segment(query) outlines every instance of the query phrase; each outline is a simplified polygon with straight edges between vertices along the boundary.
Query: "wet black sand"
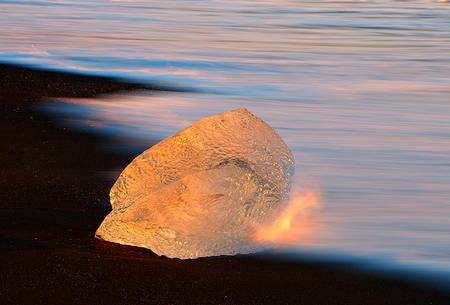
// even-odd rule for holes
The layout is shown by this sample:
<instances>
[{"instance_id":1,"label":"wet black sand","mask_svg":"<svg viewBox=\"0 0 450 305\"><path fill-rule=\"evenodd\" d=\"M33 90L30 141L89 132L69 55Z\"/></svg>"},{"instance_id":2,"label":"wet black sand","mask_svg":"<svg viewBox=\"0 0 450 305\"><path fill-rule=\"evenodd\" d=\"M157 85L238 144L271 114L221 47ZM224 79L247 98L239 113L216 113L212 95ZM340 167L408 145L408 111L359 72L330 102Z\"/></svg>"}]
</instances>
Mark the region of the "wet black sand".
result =
<instances>
[{"instance_id":1,"label":"wet black sand","mask_svg":"<svg viewBox=\"0 0 450 305\"><path fill-rule=\"evenodd\" d=\"M415 285L407 281L389 279L383 276L357 272L349 266L306 262L278 262L265 255L211 258L185 261L161 258L147 250L111 244L94 239L94 231L108 211L108 193L112 182L103 180L97 173L124 167L133 157L106 152L101 147L105 140L91 135L81 133L56 123L56 119L35 111L32 107L47 97L91 97L126 90L158 89L144 85L123 83L112 79L36 70L3 64L0 68L0 124L1 128L0 205L0 304L243 304L450 304L450 294L427 287Z\"/></svg>"}]
</instances>

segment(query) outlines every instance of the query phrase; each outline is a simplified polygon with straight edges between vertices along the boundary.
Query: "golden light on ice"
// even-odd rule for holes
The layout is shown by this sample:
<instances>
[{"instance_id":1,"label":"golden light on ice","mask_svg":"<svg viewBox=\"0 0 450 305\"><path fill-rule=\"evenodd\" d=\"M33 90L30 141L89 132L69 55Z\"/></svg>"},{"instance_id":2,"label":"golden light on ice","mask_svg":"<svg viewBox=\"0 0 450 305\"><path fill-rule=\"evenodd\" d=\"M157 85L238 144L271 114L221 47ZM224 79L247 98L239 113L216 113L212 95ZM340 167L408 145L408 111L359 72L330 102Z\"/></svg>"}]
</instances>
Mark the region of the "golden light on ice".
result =
<instances>
[{"instance_id":1,"label":"golden light on ice","mask_svg":"<svg viewBox=\"0 0 450 305\"><path fill-rule=\"evenodd\" d=\"M96 237L113 242L147 248L160 255L185 259L209 256L243 254L259 251L262 245L251 238L255 224L264 223L288 202L290 186L295 166L294 156L280 136L269 125L246 109L241 108L212 116L206 117L187 128L153 146L134 159L123 171L111 190L110 196L113 209L96 231ZM297 215L296 211L290 214Z\"/></svg>"},{"instance_id":2,"label":"golden light on ice","mask_svg":"<svg viewBox=\"0 0 450 305\"><path fill-rule=\"evenodd\" d=\"M311 218L311 211L319 207L320 203L320 197L318 191L310 191L302 192L298 190L293 190L289 203L278 214L274 216L272 220L262 225L255 225L255 230L252 238L257 242L263 244L269 244L275 246L282 246L297 245L302 242L302 241L306 235L312 233Z\"/></svg>"}]
</instances>

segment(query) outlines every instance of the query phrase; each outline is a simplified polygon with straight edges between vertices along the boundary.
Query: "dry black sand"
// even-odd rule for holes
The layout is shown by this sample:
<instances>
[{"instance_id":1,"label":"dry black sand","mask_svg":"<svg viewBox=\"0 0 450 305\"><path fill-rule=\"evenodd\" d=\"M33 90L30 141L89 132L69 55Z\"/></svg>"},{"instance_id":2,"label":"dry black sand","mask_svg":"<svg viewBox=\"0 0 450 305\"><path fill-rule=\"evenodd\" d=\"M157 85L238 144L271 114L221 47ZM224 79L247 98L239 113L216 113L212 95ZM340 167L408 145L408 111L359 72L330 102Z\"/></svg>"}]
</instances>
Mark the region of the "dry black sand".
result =
<instances>
[{"instance_id":1,"label":"dry black sand","mask_svg":"<svg viewBox=\"0 0 450 305\"><path fill-rule=\"evenodd\" d=\"M33 110L33 106L46 97L91 97L123 90L153 89L147 86L122 83L112 79L43 71L0 64L0 110L1 150L0 183L0 304L209 304L378 304L450 304L448 294L400 280L387 279L383 276L357 272L353 268L331 264L304 262L277 262L265 255L211 258L185 261L161 258L147 250L111 244L94 239L95 230L108 211L107 205L110 182L101 179L97 172L124 167L131 158L101 150L102 139L55 124L55 119Z\"/></svg>"}]
</instances>

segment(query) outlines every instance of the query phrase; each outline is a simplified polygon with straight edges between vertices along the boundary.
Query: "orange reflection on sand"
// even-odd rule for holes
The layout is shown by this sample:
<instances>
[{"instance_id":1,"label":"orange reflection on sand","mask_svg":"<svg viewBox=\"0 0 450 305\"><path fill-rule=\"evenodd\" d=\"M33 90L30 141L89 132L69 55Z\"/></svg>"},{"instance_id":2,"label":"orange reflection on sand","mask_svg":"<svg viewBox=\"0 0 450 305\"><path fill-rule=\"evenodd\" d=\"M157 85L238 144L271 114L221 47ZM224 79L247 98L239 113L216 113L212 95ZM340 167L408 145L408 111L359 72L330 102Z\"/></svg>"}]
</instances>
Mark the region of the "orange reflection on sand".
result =
<instances>
[{"instance_id":1,"label":"orange reflection on sand","mask_svg":"<svg viewBox=\"0 0 450 305\"><path fill-rule=\"evenodd\" d=\"M319 207L320 203L320 197L318 191L308 191L302 192L298 190L294 190L291 195L291 198L287 206L276 215L272 220L265 224L255 226L255 230L252 237L254 241L258 243L275 246L281 246L298 245L303 241L305 236L312 233L313 229L311 222L311 211Z\"/></svg>"}]
</instances>

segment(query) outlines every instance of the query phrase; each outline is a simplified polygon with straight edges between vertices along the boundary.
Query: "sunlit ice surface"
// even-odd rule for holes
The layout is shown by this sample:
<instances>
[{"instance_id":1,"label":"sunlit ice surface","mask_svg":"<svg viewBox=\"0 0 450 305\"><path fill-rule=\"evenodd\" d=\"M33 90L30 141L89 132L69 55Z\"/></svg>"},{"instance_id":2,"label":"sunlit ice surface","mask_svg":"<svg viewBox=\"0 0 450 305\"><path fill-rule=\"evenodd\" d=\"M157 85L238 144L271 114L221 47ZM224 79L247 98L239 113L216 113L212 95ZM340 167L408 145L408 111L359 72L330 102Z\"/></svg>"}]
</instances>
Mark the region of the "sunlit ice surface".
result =
<instances>
[{"instance_id":1,"label":"sunlit ice surface","mask_svg":"<svg viewBox=\"0 0 450 305\"><path fill-rule=\"evenodd\" d=\"M71 114L70 123L110 135L129 139L129 143L145 148L149 139L163 139L205 116L245 106L274 127L295 153L300 184L305 190L318 189L321 195L320 208L311 210L307 233L302 236L299 246L358 255L380 255L388 260L450 271L450 39L450 4L421 0L417 1L251 1L218 2L214 1L51 1L0 1L0 59L63 69L91 72L150 81L163 81L216 93L210 94L121 95L96 99L51 101L46 108Z\"/></svg>"}]
</instances>

